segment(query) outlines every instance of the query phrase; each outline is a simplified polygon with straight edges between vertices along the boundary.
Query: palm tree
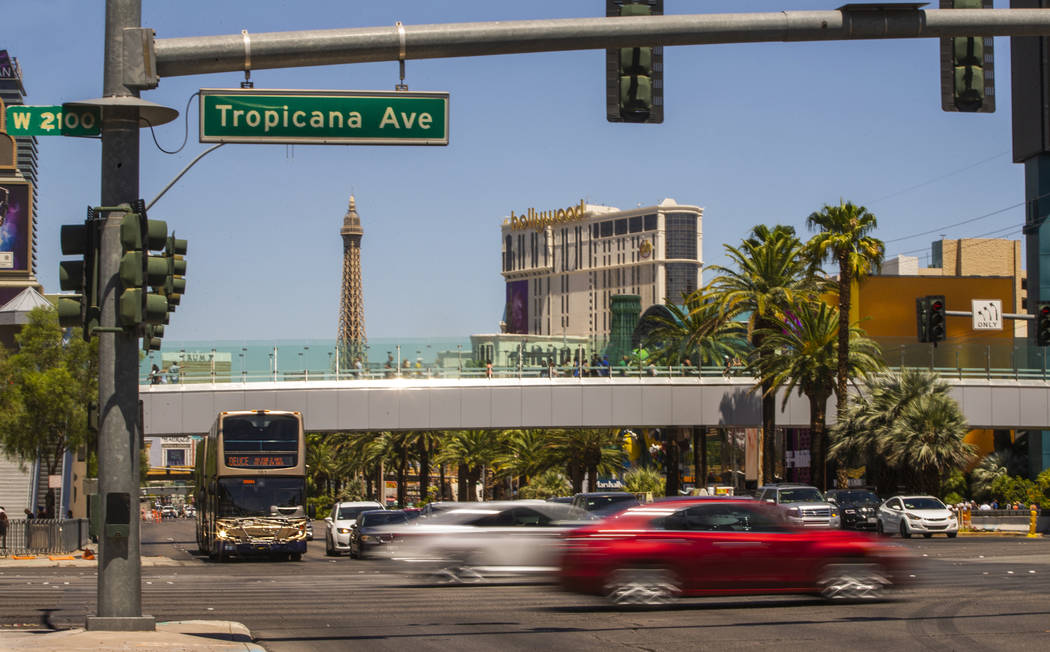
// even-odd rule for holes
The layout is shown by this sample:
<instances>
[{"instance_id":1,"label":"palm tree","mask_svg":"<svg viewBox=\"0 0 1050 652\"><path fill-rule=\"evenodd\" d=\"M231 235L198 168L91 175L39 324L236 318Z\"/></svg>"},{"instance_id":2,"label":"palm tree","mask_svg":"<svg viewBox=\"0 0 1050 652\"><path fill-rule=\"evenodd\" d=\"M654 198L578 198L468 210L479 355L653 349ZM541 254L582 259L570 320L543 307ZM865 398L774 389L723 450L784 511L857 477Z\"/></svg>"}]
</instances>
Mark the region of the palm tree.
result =
<instances>
[{"instance_id":1,"label":"palm tree","mask_svg":"<svg viewBox=\"0 0 1050 652\"><path fill-rule=\"evenodd\" d=\"M874 479L879 493L892 492L898 484L905 484L910 488L936 491L940 475L954 468L961 468L971 459L972 448L963 442L967 428L958 405L951 396L949 385L930 372L919 370L905 370L901 373L880 375L868 379L866 393L850 396L844 418L831 429L830 457L848 463L868 464L868 475Z\"/></svg>"},{"instance_id":2,"label":"palm tree","mask_svg":"<svg viewBox=\"0 0 1050 652\"><path fill-rule=\"evenodd\" d=\"M864 207L841 201L838 206L825 205L821 211L812 213L807 219L807 227L816 227L821 230L806 244L815 262L830 258L836 260L839 266L838 295L839 319L837 381L837 415L841 419L846 409L848 373L849 323L851 300L851 283L861 281L870 271L881 263L884 255L884 245L882 241L867 235L877 227L876 217Z\"/></svg>"},{"instance_id":3,"label":"palm tree","mask_svg":"<svg viewBox=\"0 0 1050 652\"><path fill-rule=\"evenodd\" d=\"M472 500L468 497L471 489L481 480L484 467L490 466L501 452L499 431L477 430L450 431L443 442L441 451L436 457L437 462L456 464L459 472L458 493L457 499L461 501Z\"/></svg>"},{"instance_id":4,"label":"palm tree","mask_svg":"<svg viewBox=\"0 0 1050 652\"><path fill-rule=\"evenodd\" d=\"M777 317L798 298L814 295L818 288L811 261L804 256L805 250L792 227L758 225L752 229L750 236L738 247L725 246L726 252L736 269L713 265L708 268L718 274L703 290L703 295L713 300L719 309L719 319L728 321L742 315L748 315L752 346L761 347L761 336L755 334L773 327ZM763 482L773 482L775 469L775 386L768 379L761 382L763 423Z\"/></svg>"},{"instance_id":5,"label":"palm tree","mask_svg":"<svg viewBox=\"0 0 1050 652\"><path fill-rule=\"evenodd\" d=\"M702 292L698 291L686 296L684 307L679 307L668 299L666 307L670 315L650 314L647 318L651 324L641 345L650 352L655 361L662 364L680 365L686 358L694 361L697 366L710 365L720 366L726 357L734 358L743 356L747 341L746 325L739 322L722 319L717 304L704 298Z\"/></svg>"},{"instance_id":6,"label":"palm tree","mask_svg":"<svg viewBox=\"0 0 1050 652\"><path fill-rule=\"evenodd\" d=\"M592 488L596 487L596 481L599 474L613 475L622 470L624 455L620 447L621 441L619 430L603 428L598 429L558 430L550 431L550 444L553 454L564 464L571 483L573 493L581 493L583 480L585 475L590 478Z\"/></svg>"},{"instance_id":7,"label":"palm tree","mask_svg":"<svg viewBox=\"0 0 1050 652\"><path fill-rule=\"evenodd\" d=\"M826 488L826 404L834 389L834 373L838 360L838 331L841 323L836 309L822 302L805 302L794 304L786 316L775 320L776 326L756 333L763 344L754 351L755 367L765 386L786 388L782 403L786 404L793 389L809 398L810 410L811 483L822 489ZM883 368L881 351L875 342L863 336L858 329L853 329L849 334L850 347L847 368L852 376L869 374Z\"/></svg>"},{"instance_id":8,"label":"palm tree","mask_svg":"<svg viewBox=\"0 0 1050 652\"><path fill-rule=\"evenodd\" d=\"M506 430L502 438L503 450L493 459L493 464L501 472L510 473L518 476L518 486L523 487L530 484L530 479L558 465L549 446L551 440L545 431L537 429Z\"/></svg>"}]
</instances>

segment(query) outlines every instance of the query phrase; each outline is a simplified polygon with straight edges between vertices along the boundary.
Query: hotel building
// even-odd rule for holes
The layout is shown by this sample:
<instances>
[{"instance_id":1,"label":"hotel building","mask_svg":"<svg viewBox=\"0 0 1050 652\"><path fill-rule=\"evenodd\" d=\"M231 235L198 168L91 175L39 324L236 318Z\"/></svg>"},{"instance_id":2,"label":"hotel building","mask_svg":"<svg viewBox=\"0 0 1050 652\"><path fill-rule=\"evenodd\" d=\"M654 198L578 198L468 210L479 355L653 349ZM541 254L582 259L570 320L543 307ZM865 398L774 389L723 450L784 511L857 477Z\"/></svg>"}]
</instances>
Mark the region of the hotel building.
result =
<instances>
[{"instance_id":1,"label":"hotel building","mask_svg":"<svg viewBox=\"0 0 1050 652\"><path fill-rule=\"evenodd\" d=\"M670 299L677 303L701 285L702 208L665 199L660 204L626 210L581 202L566 208L538 211L532 207L520 214L512 212L502 225L502 273L506 282L505 333L607 339L612 325L611 296L634 295L640 297L642 310Z\"/></svg>"}]
</instances>

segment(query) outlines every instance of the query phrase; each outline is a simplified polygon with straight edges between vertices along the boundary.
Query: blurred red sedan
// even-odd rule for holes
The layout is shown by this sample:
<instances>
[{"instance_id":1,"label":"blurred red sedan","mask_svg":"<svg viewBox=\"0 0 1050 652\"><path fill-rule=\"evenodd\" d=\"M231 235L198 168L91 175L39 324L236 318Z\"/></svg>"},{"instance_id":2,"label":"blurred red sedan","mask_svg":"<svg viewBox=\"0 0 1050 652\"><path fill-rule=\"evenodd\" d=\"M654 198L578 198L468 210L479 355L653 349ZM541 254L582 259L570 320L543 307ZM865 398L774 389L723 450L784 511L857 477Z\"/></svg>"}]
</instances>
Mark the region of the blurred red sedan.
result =
<instances>
[{"instance_id":1,"label":"blurred red sedan","mask_svg":"<svg viewBox=\"0 0 1050 652\"><path fill-rule=\"evenodd\" d=\"M768 593L813 593L830 600L870 600L884 598L886 591L906 577L907 551L855 531L801 529L789 524L777 508L750 500L709 498L656 503L630 508L616 517L566 533L559 576L562 587L573 592L606 596L617 604L664 604L680 596L730 595Z\"/></svg>"}]
</instances>

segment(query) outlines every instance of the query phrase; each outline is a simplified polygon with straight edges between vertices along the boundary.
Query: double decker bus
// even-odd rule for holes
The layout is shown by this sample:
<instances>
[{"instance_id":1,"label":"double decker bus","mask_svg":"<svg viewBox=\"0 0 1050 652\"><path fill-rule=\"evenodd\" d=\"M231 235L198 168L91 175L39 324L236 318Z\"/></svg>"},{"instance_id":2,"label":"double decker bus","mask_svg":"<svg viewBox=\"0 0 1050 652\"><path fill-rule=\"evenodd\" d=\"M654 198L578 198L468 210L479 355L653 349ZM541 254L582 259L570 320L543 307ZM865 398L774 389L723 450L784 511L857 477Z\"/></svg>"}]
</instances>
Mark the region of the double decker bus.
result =
<instances>
[{"instance_id":1,"label":"double decker bus","mask_svg":"<svg viewBox=\"0 0 1050 652\"><path fill-rule=\"evenodd\" d=\"M298 412L262 410L220 412L196 456L197 541L200 551L214 560L224 562L232 555L243 557L255 555L297 561L307 549L307 527L305 446L302 415Z\"/></svg>"}]
</instances>

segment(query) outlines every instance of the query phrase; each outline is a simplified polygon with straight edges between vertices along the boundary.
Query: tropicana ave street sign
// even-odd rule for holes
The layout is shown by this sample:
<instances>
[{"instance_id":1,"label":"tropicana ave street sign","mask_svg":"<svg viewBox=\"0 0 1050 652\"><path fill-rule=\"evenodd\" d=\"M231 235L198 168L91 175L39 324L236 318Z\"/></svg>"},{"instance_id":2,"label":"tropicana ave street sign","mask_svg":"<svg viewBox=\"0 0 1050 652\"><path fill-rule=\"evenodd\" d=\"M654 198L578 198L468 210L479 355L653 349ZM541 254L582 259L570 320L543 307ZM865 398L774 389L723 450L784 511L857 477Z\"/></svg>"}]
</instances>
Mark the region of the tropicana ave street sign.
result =
<instances>
[{"instance_id":1,"label":"tropicana ave street sign","mask_svg":"<svg viewBox=\"0 0 1050 652\"><path fill-rule=\"evenodd\" d=\"M448 110L449 94L445 92L236 89L201 89L200 94L200 142L330 144L413 145L448 145Z\"/></svg>"}]
</instances>

